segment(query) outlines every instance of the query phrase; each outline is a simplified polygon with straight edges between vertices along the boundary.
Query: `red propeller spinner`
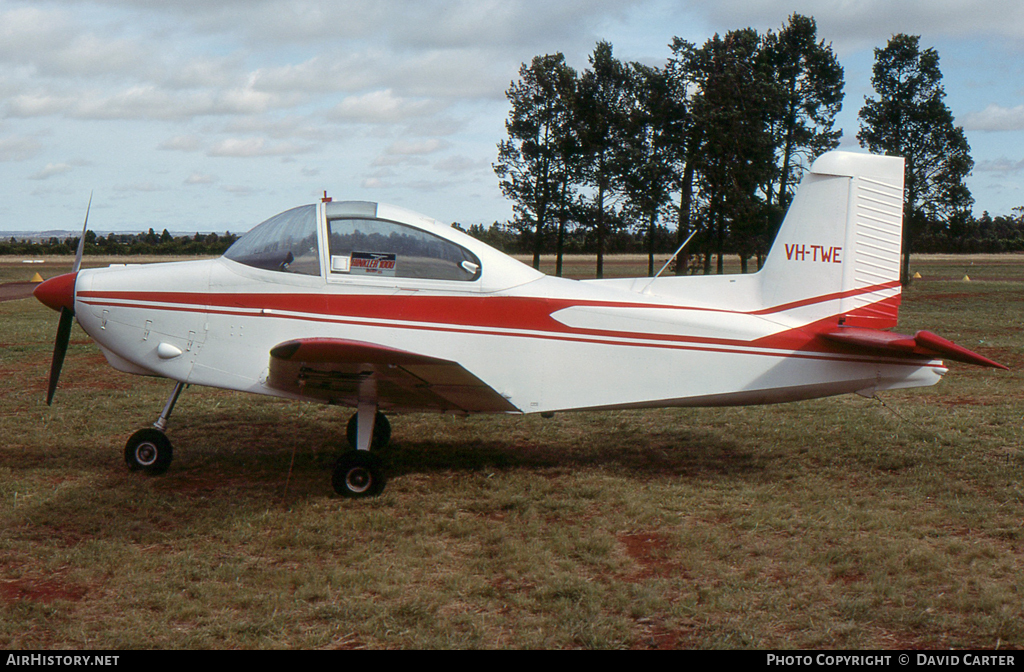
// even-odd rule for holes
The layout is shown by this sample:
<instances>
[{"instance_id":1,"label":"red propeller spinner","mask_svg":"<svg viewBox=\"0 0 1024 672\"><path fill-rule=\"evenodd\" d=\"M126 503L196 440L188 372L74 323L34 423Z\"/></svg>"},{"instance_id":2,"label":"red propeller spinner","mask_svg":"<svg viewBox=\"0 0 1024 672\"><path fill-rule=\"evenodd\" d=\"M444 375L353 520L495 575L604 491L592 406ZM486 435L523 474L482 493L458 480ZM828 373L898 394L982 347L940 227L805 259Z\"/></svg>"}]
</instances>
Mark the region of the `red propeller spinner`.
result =
<instances>
[{"instance_id":1,"label":"red propeller spinner","mask_svg":"<svg viewBox=\"0 0 1024 672\"><path fill-rule=\"evenodd\" d=\"M54 277L45 281L36 287L33 294L37 300L54 310L59 311L64 308L74 312L75 286L77 277L77 273L69 273Z\"/></svg>"}]
</instances>

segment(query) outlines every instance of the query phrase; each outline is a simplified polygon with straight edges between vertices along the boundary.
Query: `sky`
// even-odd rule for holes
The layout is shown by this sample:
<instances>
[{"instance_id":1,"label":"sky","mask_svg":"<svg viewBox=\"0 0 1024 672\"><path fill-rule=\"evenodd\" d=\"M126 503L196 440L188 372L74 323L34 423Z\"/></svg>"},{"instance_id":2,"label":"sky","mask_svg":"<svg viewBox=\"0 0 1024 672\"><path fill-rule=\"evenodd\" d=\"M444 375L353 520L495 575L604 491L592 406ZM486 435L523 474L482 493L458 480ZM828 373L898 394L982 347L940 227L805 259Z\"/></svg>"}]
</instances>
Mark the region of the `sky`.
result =
<instances>
[{"instance_id":1,"label":"sky","mask_svg":"<svg viewBox=\"0 0 1024 672\"><path fill-rule=\"evenodd\" d=\"M778 31L794 12L815 18L820 39L830 43L845 71L845 103L837 123L843 130L843 148L857 149L858 112L871 92L873 53L897 33L921 35L921 46L938 50L948 106L965 130L976 166L968 182L975 199L975 213L1007 214L1024 203L1024 3L1014 0L416 0L35 0L0 0L0 231L79 230L91 195L90 229L101 231L244 231L280 211L317 200L325 191L334 199L390 202L442 220L466 225L508 220L512 213L492 169L509 109L505 93L522 65L538 55L561 52L576 70L584 70L598 40L609 41L618 59L662 66L675 36L701 44L713 35L745 27Z\"/></svg>"}]
</instances>

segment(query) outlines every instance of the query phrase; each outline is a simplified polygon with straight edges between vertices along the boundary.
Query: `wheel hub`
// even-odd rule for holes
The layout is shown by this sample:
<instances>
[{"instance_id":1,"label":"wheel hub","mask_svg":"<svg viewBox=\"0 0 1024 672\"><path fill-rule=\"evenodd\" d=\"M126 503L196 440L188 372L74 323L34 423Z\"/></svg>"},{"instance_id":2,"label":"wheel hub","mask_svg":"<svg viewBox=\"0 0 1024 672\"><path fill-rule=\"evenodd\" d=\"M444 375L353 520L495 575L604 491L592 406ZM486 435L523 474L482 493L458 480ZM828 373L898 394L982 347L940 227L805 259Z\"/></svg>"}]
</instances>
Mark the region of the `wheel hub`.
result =
<instances>
[{"instance_id":1,"label":"wheel hub","mask_svg":"<svg viewBox=\"0 0 1024 672\"><path fill-rule=\"evenodd\" d=\"M345 482L348 489L355 493L364 493L372 486L372 475L369 470L363 467L354 467L348 471L345 478Z\"/></svg>"},{"instance_id":2,"label":"wheel hub","mask_svg":"<svg viewBox=\"0 0 1024 672\"><path fill-rule=\"evenodd\" d=\"M136 459L141 466L150 466L156 462L158 454L158 447L154 444L149 442L145 442L136 447Z\"/></svg>"}]
</instances>

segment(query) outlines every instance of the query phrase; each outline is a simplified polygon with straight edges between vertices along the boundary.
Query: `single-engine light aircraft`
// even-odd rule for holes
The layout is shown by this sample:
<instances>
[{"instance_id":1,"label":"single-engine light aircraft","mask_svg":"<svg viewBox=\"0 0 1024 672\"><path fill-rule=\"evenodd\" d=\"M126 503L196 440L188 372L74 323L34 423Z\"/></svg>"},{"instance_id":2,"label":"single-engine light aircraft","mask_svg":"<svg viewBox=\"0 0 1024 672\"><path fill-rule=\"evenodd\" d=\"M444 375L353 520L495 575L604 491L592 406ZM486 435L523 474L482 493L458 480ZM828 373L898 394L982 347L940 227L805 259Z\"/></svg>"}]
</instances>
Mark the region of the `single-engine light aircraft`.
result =
<instances>
[{"instance_id":1,"label":"single-engine light aircraft","mask_svg":"<svg viewBox=\"0 0 1024 672\"><path fill-rule=\"evenodd\" d=\"M803 180L761 271L753 274L578 281L548 276L445 224L397 207L368 202L324 200L280 213L252 229L217 259L80 270L81 245L72 272L43 282L34 296L61 314L47 398L51 402L75 318L116 370L174 380L173 390L157 422L130 437L124 455L130 469L155 474L168 470L173 449L163 430L184 385L198 385L355 407L347 432L352 449L342 454L333 473L333 489L347 498L378 495L386 484L380 450L389 442L390 426L384 412L549 413L574 410L763 404L934 385L947 371L942 359L1007 368L925 330L910 336L894 333L901 296L900 276L904 159L834 151L817 158Z\"/></svg>"}]
</instances>

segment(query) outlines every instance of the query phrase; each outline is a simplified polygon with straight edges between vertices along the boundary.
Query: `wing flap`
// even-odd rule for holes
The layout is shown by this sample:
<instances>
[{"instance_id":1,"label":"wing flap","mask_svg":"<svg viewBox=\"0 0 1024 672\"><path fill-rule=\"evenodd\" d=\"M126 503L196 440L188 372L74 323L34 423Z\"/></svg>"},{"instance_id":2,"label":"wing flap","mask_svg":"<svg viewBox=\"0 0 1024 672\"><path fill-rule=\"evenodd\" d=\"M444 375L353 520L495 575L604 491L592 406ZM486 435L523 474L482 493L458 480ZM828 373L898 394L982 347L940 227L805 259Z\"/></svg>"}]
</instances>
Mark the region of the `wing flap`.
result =
<instances>
[{"instance_id":1,"label":"wing flap","mask_svg":"<svg viewBox=\"0 0 1024 672\"><path fill-rule=\"evenodd\" d=\"M954 361L1007 370L1007 367L928 331L919 331L912 336L866 328L854 327L841 327L837 330L821 333L821 337L829 341L882 354L914 356L948 359Z\"/></svg>"},{"instance_id":2,"label":"wing flap","mask_svg":"<svg viewBox=\"0 0 1024 672\"><path fill-rule=\"evenodd\" d=\"M360 393L370 386L374 391L377 402L382 408L407 411L512 412L519 410L492 388L456 362L370 343L342 339L312 338L284 342L271 349L268 386L305 397L354 406L358 404Z\"/></svg>"}]
</instances>

